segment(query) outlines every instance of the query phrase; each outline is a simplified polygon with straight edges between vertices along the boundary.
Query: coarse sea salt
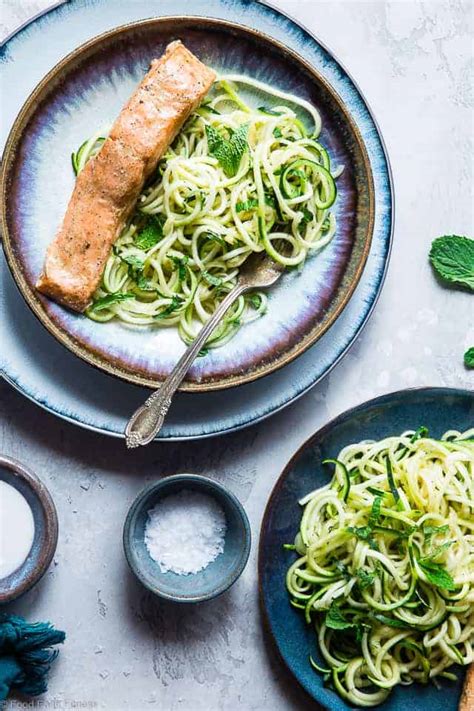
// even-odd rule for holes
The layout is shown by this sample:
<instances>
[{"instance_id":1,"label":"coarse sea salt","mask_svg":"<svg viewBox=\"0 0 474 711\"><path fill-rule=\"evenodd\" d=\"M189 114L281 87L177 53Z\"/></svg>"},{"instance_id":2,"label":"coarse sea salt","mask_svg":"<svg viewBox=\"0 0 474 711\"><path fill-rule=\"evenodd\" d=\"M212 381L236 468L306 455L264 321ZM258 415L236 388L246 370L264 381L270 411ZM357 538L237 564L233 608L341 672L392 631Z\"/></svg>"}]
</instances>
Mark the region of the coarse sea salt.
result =
<instances>
[{"instance_id":1,"label":"coarse sea salt","mask_svg":"<svg viewBox=\"0 0 474 711\"><path fill-rule=\"evenodd\" d=\"M178 493L164 498L148 511L148 518L145 529L145 542L150 555L158 564L162 572L170 571L180 575L194 574L204 569L223 552L226 527L225 513L213 498L192 490L183 490Z\"/></svg>"}]
</instances>

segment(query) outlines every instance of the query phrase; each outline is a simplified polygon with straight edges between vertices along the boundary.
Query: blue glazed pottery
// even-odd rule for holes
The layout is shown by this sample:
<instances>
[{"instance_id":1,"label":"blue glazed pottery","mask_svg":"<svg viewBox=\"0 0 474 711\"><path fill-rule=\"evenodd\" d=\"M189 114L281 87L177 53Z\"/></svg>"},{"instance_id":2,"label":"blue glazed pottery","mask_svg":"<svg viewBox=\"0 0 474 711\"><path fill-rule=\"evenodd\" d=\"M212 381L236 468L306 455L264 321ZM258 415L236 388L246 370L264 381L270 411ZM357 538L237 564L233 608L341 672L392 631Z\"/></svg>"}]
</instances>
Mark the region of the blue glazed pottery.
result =
<instances>
[{"instance_id":1,"label":"blue glazed pottery","mask_svg":"<svg viewBox=\"0 0 474 711\"><path fill-rule=\"evenodd\" d=\"M327 483L329 474L321 465L322 460L336 457L345 445L367 439L379 439L423 426L427 427L431 436L438 437L448 430L465 431L474 426L474 394L467 391L443 388L419 388L385 395L360 405L344 413L317 432L293 456L275 485L265 511L260 535L259 562L260 599L266 626L284 663L302 686L326 711L346 711L352 708L333 691L323 685L323 677L312 668L309 662L309 655L318 656L314 628L306 623L302 614L290 605L285 583L285 574L294 557L294 552L283 550L283 544L293 542L299 526L302 511L297 501L310 491ZM463 670L457 667L457 682L444 681L439 691L434 685L397 686L382 707L386 711L456 711L462 687Z\"/></svg>"},{"instance_id":2,"label":"blue glazed pottery","mask_svg":"<svg viewBox=\"0 0 474 711\"><path fill-rule=\"evenodd\" d=\"M31 549L22 565L5 578L0 579L0 604L10 602L23 594L33 587L45 573L49 566L56 550L58 535L58 521L55 505L48 490L36 475L16 460L0 455L0 480L14 487L24 498L32 511L34 523L34 536Z\"/></svg>"},{"instance_id":3,"label":"blue glazed pottery","mask_svg":"<svg viewBox=\"0 0 474 711\"><path fill-rule=\"evenodd\" d=\"M237 498L220 484L210 479L201 476L189 474L181 474L165 478L145 489L132 504L125 522L123 534L124 551L131 570L145 587L158 596L176 602L199 602L216 597L232 586L244 570L250 552L251 542L250 526L246 513ZM207 567L195 574L179 575L170 571L162 573L159 566L151 557L145 543L145 529L148 517L148 511L154 507L159 500L183 490L199 492L215 499L225 513L226 527L224 549Z\"/></svg>"},{"instance_id":4,"label":"blue glazed pottery","mask_svg":"<svg viewBox=\"0 0 474 711\"><path fill-rule=\"evenodd\" d=\"M375 205L372 243L363 274L347 305L326 333L294 362L258 381L236 388L230 399L226 393L182 394L176 399L160 439L190 439L232 431L261 420L295 400L331 370L358 336L373 309L386 272L393 224L391 183L387 159L379 132L361 93L331 53L306 31L280 12L261 3L233 0L198 0L190 6L186 0L164 0L157 5L160 17L196 15L239 25L265 35L298 55L339 97L346 112L362 137L372 173ZM2 263L0 270L3 317L0 337L7 345L1 352L1 367L8 381L38 404L63 418L99 432L121 436L129 414L144 398L144 392L94 370L60 346L36 320L19 297L8 271ZM151 5L145 0L116 0L112 3L101 0L76 0L51 10L20 30L4 45L1 66L4 81L11 89L5 98L2 143L27 97L41 79L69 53L93 37L127 23L149 19ZM145 66L133 65L134 76L124 71L116 72L116 111L123 97L118 94L133 83ZM22 218L28 221L31 217L27 209ZM32 177L39 165L31 164ZM196 367L208 368L202 360ZM33 65L29 59L33 54L37 58ZM223 352L215 358L227 358Z\"/></svg>"},{"instance_id":5,"label":"blue glazed pottery","mask_svg":"<svg viewBox=\"0 0 474 711\"><path fill-rule=\"evenodd\" d=\"M266 316L240 330L228 344L195 361L180 389L195 392L205 392L251 382L286 365L317 341L339 317L360 280L371 247L375 213L375 195L371 166L364 140L348 108L324 78L304 59L267 35L239 24L196 17L151 19L119 27L80 46L52 69L26 101L11 130L5 148L0 183L4 212L2 218L3 246L10 268L26 302L48 330L78 357L112 375L139 385L155 387L167 376L185 349L176 328L131 327L115 320L103 325L69 310L38 293L35 286L43 267L47 247L58 231L76 180L69 156L93 132L111 124L144 75L152 59L161 56L169 43L178 38L218 75L241 74L304 99L316 107L322 117L322 130L319 140L328 148L333 168L345 167L337 182L337 197L334 210L338 225L335 236L326 247L309 257L302 272L287 272L270 292ZM238 88L245 101L256 108L274 100L270 94L242 85ZM294 108L310 133L314 128L306 112Z\"/></svg>"}]
</instances>

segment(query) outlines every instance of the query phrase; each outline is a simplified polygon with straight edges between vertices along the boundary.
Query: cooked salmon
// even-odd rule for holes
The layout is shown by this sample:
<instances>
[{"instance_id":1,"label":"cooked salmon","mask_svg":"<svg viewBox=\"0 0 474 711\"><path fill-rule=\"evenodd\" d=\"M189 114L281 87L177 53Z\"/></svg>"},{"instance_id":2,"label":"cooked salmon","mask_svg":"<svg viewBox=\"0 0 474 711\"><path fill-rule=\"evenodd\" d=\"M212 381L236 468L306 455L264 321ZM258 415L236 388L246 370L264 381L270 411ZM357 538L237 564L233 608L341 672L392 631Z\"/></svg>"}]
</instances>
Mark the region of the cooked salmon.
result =
<instances>
[{"instance_id":1,"label":"cooked salmon","mask_svg":"<svg viewBox=\"0 0 474 711\"><path fill-rule=\"evenodd\" d=\"M89 160L78 177L60 230L47 251L43 272L36 285L41 292L76 311L84 311L91 302L93 294L98 287L110 250L131 214L144 184L192 111L197 107L215 80L215 73L194 56L179 40L169 44L162 58L152 61L150 70L121 112L97 156Z\"/></svg>"}]
</instances>

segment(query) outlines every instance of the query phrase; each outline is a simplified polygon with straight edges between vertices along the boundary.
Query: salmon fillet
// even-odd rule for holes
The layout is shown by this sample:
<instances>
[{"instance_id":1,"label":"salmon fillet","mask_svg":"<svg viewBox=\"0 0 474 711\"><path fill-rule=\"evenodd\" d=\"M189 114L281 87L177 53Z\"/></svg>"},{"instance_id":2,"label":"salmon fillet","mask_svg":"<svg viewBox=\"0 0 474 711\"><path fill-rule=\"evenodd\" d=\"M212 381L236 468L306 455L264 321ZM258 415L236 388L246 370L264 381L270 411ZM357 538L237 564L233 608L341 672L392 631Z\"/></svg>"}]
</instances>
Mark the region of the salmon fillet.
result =
<instances>
[{"instance_id":1,"label":"salmon fillet","mask_svg":"<svg viewBox=\"0 0 474 711\"><path fill-rule=\"evenodd\" d=\"M93 294L99 285L110 250L131 214L145 182L156 168L158 162L182 127L189 115L199 104L210 88L216 77L215 73L198 60L179 40L168 45L163 56L151 63L151 68L116 120L99 153L89 161L78 176L61 228L48 248L43 271L36 285L39 291L71 309L81 312L90 304Z\"/></svg>"}]
</instances>

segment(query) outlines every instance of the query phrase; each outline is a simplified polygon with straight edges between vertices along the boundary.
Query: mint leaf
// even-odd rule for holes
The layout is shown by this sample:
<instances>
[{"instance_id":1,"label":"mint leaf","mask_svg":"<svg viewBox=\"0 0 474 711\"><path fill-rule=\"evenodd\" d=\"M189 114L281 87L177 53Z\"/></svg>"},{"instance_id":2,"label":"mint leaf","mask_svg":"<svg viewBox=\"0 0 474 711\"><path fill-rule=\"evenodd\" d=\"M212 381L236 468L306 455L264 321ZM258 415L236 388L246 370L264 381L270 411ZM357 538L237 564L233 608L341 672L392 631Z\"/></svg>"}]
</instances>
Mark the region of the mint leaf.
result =
<instances>
[{"instance_id":1,"label":"mint leaf","mask_svg":"<svg viewBox=\"0 0 474 711\"><path fill-rule=\"evenodd\" d=\"M314 214L309 210L305 207L303 207L302 211L303 215L298 225L298 229L300 233L304 232L306 225L314 219Z\"/></svg>"},{"instance_id":2,"label":"mint leaf","mask_svg":"<svg viewBox=\"0 0 474 711\"><path fill-rule=\"evenodd\" d=\"M337 630L341 630L353 628L357 626L356 624L349 621L339 607L337 603L333 601L330 606L329 610L326 612L325 621L327 627L333 629Z\"/></svg>"},{"instance_id":3,"label":"mint leaf","mask_svg":"<svg viewBox=\"0 0 474 711\"><path fill-rule=\"evenodd\" d=\"M465 236L450 235L439 237L433 241L429 255L430 261L436 273L441 279L450 284L467 288L474 292L474 240Z\"/></svg>"},{"instance_id":4,"label":"mint leaf","mask_svg":"<svg viewBox=\"0 0 474 711\"><path fill-rule=\"evenodd\" d=\"M165 318L178 309L183 305L184 301L179 297L174 295L171 300L171 303L160 313L154 317L157 321L158 320Z\"/></svg>"},{"instance_id":5,"label":"mint leaf","mask_svg":"<svg viewBox=\"0 0 474 711\"><path fill-rule=\"evenodd\" d=\"M379 520L381 516L381 512L382 496L377 496L374 500L369 518L368 525L372 528Z\"/></svg>"},{"instance_id":6,"label":"mint leaf","mask_svg":"<svg viewBox=\"0 0 474 711\"><path fill-rule=\"evenodd\" d=\"M134 242L137 247L145 251L149 250L163 238L163 224L162 220L156 217L157 218L151 218L145 227L135 235Z\"/></svg>"},{"instance_id":7,"label":"mint leaf","mask_svg":"<svg viewBox=\"0 0 474 711\"><path fill-rule=\"evenodd\" d=\"M140 275L137 280L136 282L139 289L143 291L156 291L156 286L148 279L142 275Z\"/></svg>"},{"instance_id":8,"label":"mint leaf","mask_svg":"<svg viewBox=\"0 0 474 711\"><path fill-rule=\"evenodd\" d=\"M419 559L419 562L423 564L428 562L433 561L450 547L453 541L448 541L438 546L434 549L427 555Z\"/></svg>"},{"instance_id":9,"label":"mint leaf","mask_svg":"<svg viewBox=\"0 0 474 711\"><path fill-rule=\"evenodd\" d=\"M118 292L109 294L104 297L97 299L88 309L95 312L103 310L108 308L112 305L119 302L130 299L134 298L135 296L133 293Z\"/></svg>"},{"instance_id":10,"label":"mint leaf","mask_svg":"<svg viewBox=\"0 0 474 711\"><path fill-rule=\"evenodd\" d=\"M142 270L144 265L144 263L140 258L135 255L125 255L127 256L122 256L120 257L122 261L133 268L138 270Z\"/></svg>"},{"instance_id":11,"label":"mint leaf","mask_svg":"<svg viewBox=\"0 0 474 711\"><path fill-rule=\"evenodd\" d=\"M131 254L126 256L119 255L119 257L124 263L128 265L128 274L133 280L137 281L141 275L143 271L144 266L144 262L140 258L135 255Z\"/></svg>"},{"instance_id":12,"label":"mint leaf","mask_svg":"<svg viewBox=\"0 0 474 711\"><path fill-rule=\"evenodd\" d=\"M464 365L468 368L473 369L474 367L474 347L471 347L465 352L464 357Z\"/></svg>"},{"instance_id":13,"label":"mint leaf","mask_svg":"<svg viewBox=\"0 0 474 711\"><path fill-rule=\"evenodd\" d=\"M353 534L359 539L368 543L370 547L374 550L378 549L377 543L373 537L373 531L371 526L367 525L362 527L354 528L356 527L348 527L347 530L348 532Z\"/></svg>"},{"instance_id":14,"label":"mint leaf","mask_svg":"<svg viewBox=\"0 0 474 711\"><path fill-rule=\"evenodd\" d=\"M169 259L174 263L175 267L178 271L178 277L181 282L186 278L187 273L186 266L190 258L186 255L182 256L184 257L169 256Z\"/></svg>"},{"instance_id":15,"label":"mint leaf","mask_svg":"<svg viewBox=\"0 0 474 711\"><path fill-rule=\"evenodd\" d=\"M252 198L244 202L237 202L236 205L236 211L239 212L244 211L248 211L258 206L258 199L254 198Z\"/></svg>"},{"instance_id":16,"label":"mint leaf","mask_svg":"<svg viewBox=\"0 0 474 711\"><path fill-rule=\"evenodd\" d=\"M248 298L249 301L252 306L256 310L260 308L262 302L262 298L260 294L256 293L257 294L251 294Z\"/></svg>"},{"instance_id":17,"label":"mint leaf","mask_svg":"<svg viewBox=\"0 0 474 711\"><path fill-rule=\"evenodd\" d=\"M413 443L419 439L428 436L429 432L428 428L424 427L426 426L420 426L414 433L410 439L410 442Z\"/></svg>"},{"instance_id":18,"label":"mint leaf","mask_svg":"<svg viewBox=\"0 0 474 711\"><path fill-rule=\"evenodd\" d=\"M227 177L234 177L237 173L243 156L248 147L247 137L249 124L243 124L235 131L227 141L213 126L209 125L205 126L209 151L218 161Z\"/></svg>"},{"instance_id":19,"label":"mint leaf","mask_svg":"<svg viewBox=\"0 0 474 711\"><path fill-rule=\"evenodd\" d=\"M433 535L438 534L443 534L449 532L449 525L437 526L431 526L423 526L423 532L425 540L428 543L431 539Z\"/></svg>"},{"instance_id":20,"label":"mint leaf","mask_svg":"<svg viewBox=\"0 0 474 711\"><path fill-rule=\"evenodd\" d=\"M203 278L211 285L217 287L222 285L222 279L218 277L207 271L203 271L202 274Z\"/></svg>"},{"instance_id":21,"label":"mint leaf","mask_svg":"<svg viewBox=\"0 0 474 711\"><path fill-rule=\"evenodd\" d=\"M272 193L269 192L265 192L264 196L265 204L271 207L277 208L278 206L278 202L274 192L272 188Z\"/></svg>"},{"instance_id":22,"label":"mint leaf","mask_svg":"<svg viewBox=\"0 0 474 711\"><path fill-rule=\"evenodd\" d=\"M223 246L226 246L226 243L223 237L220 235L211 231L209 231L201 234L201 236L205 239L209 241L214 241L218 243Z\"/></svg>"},{"instance_id":23,"label":"mint leaf","mask_svg":"<svg viewBox=\"0 0 474 711\"><path fill-rule=\"evenodd\" d=\"M419 560L418 564L428 580L431 584L449 591L453 591L456 587L453 579L444 566L435 562Z\"/></svg>"},{"instance_id":24,"label":"mint leaf","mask_svg":"<svg viewBox=\"0 0 474 711\"><path fill-rule=\"evenodd\" d=\"M363 590L370 586L374 581L376 579L377 575L376 571L366 571L363 569L359 569L357 572L358 581L358 585L361 590Z\"/></svg>"}]
</instances>

